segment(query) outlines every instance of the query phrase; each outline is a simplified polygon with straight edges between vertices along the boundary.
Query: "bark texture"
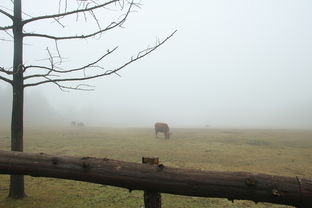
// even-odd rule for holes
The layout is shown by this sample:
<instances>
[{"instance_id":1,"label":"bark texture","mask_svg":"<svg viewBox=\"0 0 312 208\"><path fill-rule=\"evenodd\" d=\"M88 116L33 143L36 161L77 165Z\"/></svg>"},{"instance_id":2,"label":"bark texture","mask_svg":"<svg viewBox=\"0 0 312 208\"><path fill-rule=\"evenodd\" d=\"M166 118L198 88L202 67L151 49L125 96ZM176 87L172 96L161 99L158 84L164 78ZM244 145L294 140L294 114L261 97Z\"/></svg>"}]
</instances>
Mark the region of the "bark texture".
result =
<instances>
[{"instance_id":1,"label":"bark texture","mask_svg":"<svg viewBox=\"0 0 312 208\"><path fill-rule=\"evenodd\" d=\"M250 200L256 202L267 202L279 204L291 205L299 207L312 207L312 180L295 177L276 176L263 174L256 174L245 172L227 172L205 171L188 169L172 168L167 167L161 164L156 165L133 163L112 160L105 158L79 157L62 157L43 154L39 154L16 152L0 151L0 174L21 174L34 176L59 178L83 181L120 187L132 190L149 190L155 192L192 196L226 198L230 200L240 199L245 200Z\"/></svg>"}]
</instances>

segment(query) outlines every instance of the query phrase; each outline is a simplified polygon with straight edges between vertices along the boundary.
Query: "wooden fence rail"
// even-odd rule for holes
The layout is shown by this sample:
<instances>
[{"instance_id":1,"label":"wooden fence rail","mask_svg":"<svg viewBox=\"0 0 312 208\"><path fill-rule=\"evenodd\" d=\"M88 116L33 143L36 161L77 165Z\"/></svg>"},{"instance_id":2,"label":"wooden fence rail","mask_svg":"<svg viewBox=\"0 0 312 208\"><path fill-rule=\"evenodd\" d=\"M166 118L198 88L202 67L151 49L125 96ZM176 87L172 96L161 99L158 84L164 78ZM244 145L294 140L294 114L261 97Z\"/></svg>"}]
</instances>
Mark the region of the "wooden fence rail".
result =
<instances>
[{"instance_id":1,"label":"wooden fence rail","mask_svg":"<svg viewBox=\"0 0 312 208\"><path fill-rule=\"evenodd\" d=\"M18 152L0 151L0 174L8 174L27 175L43 177L50 177L83 181L120 187L132 190L146 190L154 192L193 196L226 198L230 200L250 200L256 202L266 202L289 205L307 208L312 206L312 180L296 177L275 176L263 174L256 174L245 172L225 172L207 171L176 168L171 168L161 164L155 165L134 163L112 160L105 158L83 157L65 157L49 155L41 153L39 154Z\"/></svg>"}]
</instances>

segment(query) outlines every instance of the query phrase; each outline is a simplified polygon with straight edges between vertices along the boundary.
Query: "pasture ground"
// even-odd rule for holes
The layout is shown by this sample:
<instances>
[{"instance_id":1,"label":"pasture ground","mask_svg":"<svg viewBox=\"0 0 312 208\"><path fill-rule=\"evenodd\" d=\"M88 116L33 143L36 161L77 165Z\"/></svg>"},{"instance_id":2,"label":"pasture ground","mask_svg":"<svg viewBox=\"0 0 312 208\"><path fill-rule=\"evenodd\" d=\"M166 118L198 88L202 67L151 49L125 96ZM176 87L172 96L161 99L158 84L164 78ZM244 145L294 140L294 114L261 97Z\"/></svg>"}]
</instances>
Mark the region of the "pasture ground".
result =
<instances>
[{"instance_id":1,"label":"pasture ground","mask_svg":"<svg viewBox=\"0 0 312 208\"><path fill-rule=\"evenodd\" d=\"M36 153L42 152L50 154L80 156L106 157L113 159L141 163L141 156L157 156L164 165L174 167L192 168L208 170L227 171L243 171L279 175L312 178L312 131L304 130L286 130L222 129L172 129L173 134L171 140L165 140L162 135L156 138L153 129L103 129L99 128L35 129L27 128L24 134L24 151ZM26 192L28 196L24 199L15 201L7 198L9 183L9 176L0 174L0 208L85 208L89 207L106 208L138 208L143 207L143 191L134 191L130 193L124 189L89 183L49 178L38 178L27 176L25 178ZM249 201L237 201L231 202L225 199L189 197L162 194L163 208L219 208L223 207L236 208L252 207L263 208L267 207L286 208L287 206L262 203L255 204ZM0 150L10 150L9 129L0 129Z\"/></svg>"}]
</instances>

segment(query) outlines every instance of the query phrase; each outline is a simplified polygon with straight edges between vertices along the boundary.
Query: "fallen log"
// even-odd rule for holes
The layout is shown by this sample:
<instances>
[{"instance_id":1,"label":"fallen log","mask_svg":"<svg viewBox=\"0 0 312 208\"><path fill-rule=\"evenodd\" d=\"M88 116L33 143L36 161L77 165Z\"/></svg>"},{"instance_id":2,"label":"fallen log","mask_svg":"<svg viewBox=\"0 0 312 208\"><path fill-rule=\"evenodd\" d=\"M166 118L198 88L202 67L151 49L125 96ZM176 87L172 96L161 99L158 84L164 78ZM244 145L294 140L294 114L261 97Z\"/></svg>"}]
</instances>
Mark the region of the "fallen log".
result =
<instances>
[{"instance_id":1,"label":"fallen log","mask_svg":"<svg viewBox=\"0 0 312 208\"><path fill-rule=\"evenodd\" d=\"M290 205L298 207L312 207L312 180L295 177L276 176L263 174L257 174L245 172L221 172L174 168L167 167L161 164L155 165L133 163L113 160L105 158L56 156L52 155L4 151L0 151L0 174L6 174L29 175L37 177L49 177L76 180L121 187L131 190L142 190L180 195L208 197L226 198L230 200L250 200L256 202L267 202L279 204Z\"/></svg>"}]
</instances>

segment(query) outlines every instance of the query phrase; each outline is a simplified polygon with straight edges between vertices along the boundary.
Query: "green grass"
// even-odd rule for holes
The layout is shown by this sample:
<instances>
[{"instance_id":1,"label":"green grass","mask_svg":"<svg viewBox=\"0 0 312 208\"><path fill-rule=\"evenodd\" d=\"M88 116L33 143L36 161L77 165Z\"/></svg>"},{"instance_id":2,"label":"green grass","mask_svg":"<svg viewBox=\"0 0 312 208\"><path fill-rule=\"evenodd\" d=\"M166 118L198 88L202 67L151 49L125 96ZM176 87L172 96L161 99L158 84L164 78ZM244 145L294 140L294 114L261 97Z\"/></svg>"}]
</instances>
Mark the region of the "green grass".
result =
<instances>
[{"instance_id":1,"label":"green grass","mask_svg":"<svg viewBox=\"0 0 312 208\"><path fill-rule=\"evenodd\" d=\"M157 156L164 165L174 167L193 168L206 170L229 171L243 171L279 175L312 178L312 131L294 130L250 130L212 129L172 129L173 134L171 140L165 140L160 134L159 138L155 138L153 129L111 129L89 128L76 129L72 128L64 129L33 129L26 129L24 139L24 151L36 153L42 152L50 154L81 156L105 157L120 160L140 163L142 156ZM27 197L22 200L12 200L7 198L9 182L9 176L0 174L0 208L85 208L89 207L134 208L143 207L143 191L130 192L124 189L96 184L74 181L49 178L37 178L26 176L25 180ZM270 207L281 208L286 206L263 203L255 204L249 201L237 201L231 202L225 199L190 197L162 194L163 208L181 208L228 207L232 208L250 207L259 208ZM0 150L9 150L10 146L9 135L9 129L0 129Z\"/></svg>"}]
</instances>

